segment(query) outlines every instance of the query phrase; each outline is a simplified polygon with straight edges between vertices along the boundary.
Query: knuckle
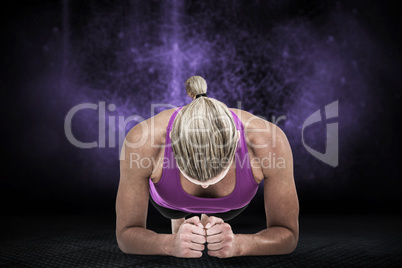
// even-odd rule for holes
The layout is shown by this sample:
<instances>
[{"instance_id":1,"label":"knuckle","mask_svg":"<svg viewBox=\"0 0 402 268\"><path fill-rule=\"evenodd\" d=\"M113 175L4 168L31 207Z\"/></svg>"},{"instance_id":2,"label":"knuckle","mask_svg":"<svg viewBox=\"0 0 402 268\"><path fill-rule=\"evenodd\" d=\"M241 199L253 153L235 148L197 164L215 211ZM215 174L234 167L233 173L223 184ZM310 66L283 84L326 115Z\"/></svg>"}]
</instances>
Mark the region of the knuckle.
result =
<instances>
[{"instance_id":1,"label":"knuckle","mask_svg":"<svg viewBox=\"0 0 402 268\"><path fill-rule=\"evenodd\" d=\"M232 241L233 240L233 236L231 234L227 234L225 237L225 240L228 241Z\"/></svg>"},{"instance_id":2,"label":"knuckle","mask_svg":"<svg viewBox=\"0 0 402 268\"><path fill-rule=\"evenodd\" d=\"M214 216L210 216L209 218L212 222L216 222L218 218Z\"/></svg>"},{"instance_id":3,"label":"knuckle","mask_svg":"<svg viewBox=\"0 0 402 268\"><path fill-rule=\"evenodd\" d=\"M226 232L227 231L231 230L231 226L227 223L225 223L223 224L223 228Z\"/></svg>"}]
</instances>

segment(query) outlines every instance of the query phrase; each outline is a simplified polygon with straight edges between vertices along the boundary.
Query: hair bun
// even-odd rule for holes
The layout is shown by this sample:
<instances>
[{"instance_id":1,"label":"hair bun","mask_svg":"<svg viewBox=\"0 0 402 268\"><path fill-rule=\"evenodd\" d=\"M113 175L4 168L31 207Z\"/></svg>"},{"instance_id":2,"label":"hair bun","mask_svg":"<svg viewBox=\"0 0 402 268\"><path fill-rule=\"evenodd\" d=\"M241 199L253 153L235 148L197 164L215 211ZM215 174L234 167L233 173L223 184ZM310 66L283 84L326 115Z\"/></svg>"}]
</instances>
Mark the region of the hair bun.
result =
<instances>
[{"instance_id":1,"label":"hair bun","mask_svg":"<svg viewBox=\"0 0 402 268\"><path fill-rule=\"evenodd\" d=\"M202 76L191 76L190 79L189 77L185 83L187 95L191 96L191 97L200 95L201 94L206 94L207 92L207 84L204 78L200 77ZM200 96L205 96L203 95L202 95Z\"/></svg>"}]
</instances>

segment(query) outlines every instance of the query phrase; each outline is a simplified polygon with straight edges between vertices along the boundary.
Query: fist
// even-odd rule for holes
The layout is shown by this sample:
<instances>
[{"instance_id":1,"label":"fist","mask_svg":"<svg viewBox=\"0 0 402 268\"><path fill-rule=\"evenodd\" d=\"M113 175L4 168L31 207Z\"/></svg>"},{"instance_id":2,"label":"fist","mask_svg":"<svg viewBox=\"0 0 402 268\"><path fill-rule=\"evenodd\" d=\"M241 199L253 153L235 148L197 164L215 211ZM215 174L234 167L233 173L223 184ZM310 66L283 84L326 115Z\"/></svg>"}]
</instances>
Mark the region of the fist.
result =
<instances>
[{"instance_id":1,"label":"fist","mask_svg":"<svg viewBox=\"0 0 402 268\"><path fill-rule=\"evenodd\" d=\"M198 258L202 256L202 252L205 248L206 237L205 236L206 234L198 216L195 216L186 220L185 220L179 228L177 233L174 236L172 248L172 255L177 257L186 258Z\"/></svg>"},{"instance_id":2,"label":"fist","mask_svg":"<svg viewBox=\"0 0 402 268\"><path fill-rule=\"evenodd\" d=\"M208 251L208 255L221 258L226 258L235 256L237 250L236 237L233 232L230 225L226 223L221 219L217 217L211 216L208 220L207 224L205 225L206 235L206 239Z\"/></svg>"}]
</instances>

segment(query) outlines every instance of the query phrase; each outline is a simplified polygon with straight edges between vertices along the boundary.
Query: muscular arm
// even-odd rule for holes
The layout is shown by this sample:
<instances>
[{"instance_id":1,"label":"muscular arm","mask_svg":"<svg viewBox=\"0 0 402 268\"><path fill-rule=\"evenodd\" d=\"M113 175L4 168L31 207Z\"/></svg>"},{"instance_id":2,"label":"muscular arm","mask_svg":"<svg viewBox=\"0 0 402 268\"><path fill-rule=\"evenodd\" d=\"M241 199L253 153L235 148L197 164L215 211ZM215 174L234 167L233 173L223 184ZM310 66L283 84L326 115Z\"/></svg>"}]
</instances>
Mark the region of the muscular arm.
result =
<instances>
[{"instance_id":1,"label":"muscular arm","mask_svg":"<svg viewBox=\"0 0 402 268\"><path fill-rule=\"evenodd\" d=\"M128 134L125 140L126 144L122 152L120 163L120 179L116 202L116 235L118 246L124 253L137 254L166 255L170 255L169 245L171 245L172 239L172 235L166 234L158 234L151 230L146 229L146 221L148 208L149 192L149 185L148 179L152 172L152 164L148 167L139 165L129 159L137 159L137 156L153 158L153 152L149 141L150 137L149 133L148 124L144 121L141 128L141 124L134 127ZM131 148L128 144L132 145L140 141L142 137L146 137L145 144L137 148Z\"/></svg>"},{"instance_id":2,"label":"muscular arm","mask_svg":"<svg viewBox=\"0 0 402 268\"><path fill-rule=\"evenodd\" d=\"M147 120L136 126L130 131L125 140L125 147L120 158L120 172L121 176L116 201L116 237L119 248L125 253L132 254L155 255L169 255L178 257L191 258L201 257L206 243L205 232L198 216L187 219L181 224L176 234L159 234L153 231L146 229L146 225L149 197L149 178L156 162L155 157L158 154L159 148L152 148L152 137L157 141L158 136L164 138L166 133L155 131L150 131L150 124ZM145 158L149 158L145 161L141 161ZM132 145L137 143L137 147Z\"/></svg>"},{"instance_id":3,"label":"muscular arm","mask_svg":"<svg viewBox=\"0 0 402 268\"><path fill-rule=\"evenodd\" d=\"M283 158L284 162L284 166L280 165L268 167L267 161L263 162L261 166L264 177L264 200L267 228L255 234L250 235L246 234L236 234L236 239L239 246L235 255L271 255L288 254L294 251L298 243L299 229L298 223L299 205L293 175L293 160L290 146L285 134L275 125L271 125L271 129L277 132L275 136L267 138L267 135L260 135L260 140L259 144L269 144L264 148L258 148L254 150L257 157L261 160L268 156L271 151L271 156L275 153L276 160Z\"/></svg>"},{"instance_id":4,"label":"muscular arm","mask_svg":"<svg viewBox=\"0 0 402 268\"><path fill-rule=\"evenodd\" d=\"M116 222L116 235L118 246L124 253L133 254L170 255L169 249L172 239L172 235L164 234L158 234L153 231L146 229L146 221L148 206L148 181L144 178L133 178L131 179L122 177L120 183L116 203L116 213L117 217Z\"/></svg>"},{"instance_id":5,"label":"muscular arm","mask_svg":"<svg viewBox=\"0 0 402 268\"><path fill-rule=\"evenodd\" d=\"M222 219L215 217L211 217L208 221L211 227L207 231L208 253L209 255L222 258L237 256L264 255L273 255L288 254L294 251L298 243L299 229L298 223L299 205L293 175L293 162L291 149L285 134L276 126L245 111L236 110L243 119L247 135L247 140L251 146L255 160L259 160L264 181L264 200L267 228L255 234L233 234L231 227L228 223L224 223ZM269 166L267 159L275 157L276 162L275 166Z\"/></svg>"}]
</instances>

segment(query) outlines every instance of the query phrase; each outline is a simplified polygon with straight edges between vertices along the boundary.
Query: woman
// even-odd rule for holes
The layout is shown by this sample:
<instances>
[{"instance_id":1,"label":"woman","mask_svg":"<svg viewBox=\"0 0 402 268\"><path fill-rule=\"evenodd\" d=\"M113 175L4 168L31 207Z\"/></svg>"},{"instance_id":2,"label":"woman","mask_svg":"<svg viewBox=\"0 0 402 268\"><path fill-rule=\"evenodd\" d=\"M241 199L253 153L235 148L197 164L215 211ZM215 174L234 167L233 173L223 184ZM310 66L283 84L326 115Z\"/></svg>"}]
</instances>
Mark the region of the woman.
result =
<instances>
[{"instance_id":1,"label":"woman","mask_svg":"<svg viewBox=\"0 0 402 268\"><path fill-rule=\"evenodd\" d=\"M116 234L118 245L123 252L131 254L149 254L193 258L202 256L202 251L207 247L208 255L223 258L236 256L288 254L294 251L298 242L298 223L299 205L293 177L293 162L291 148L285 135L276 125L240 109L230 109L220 101L207 97L207 84L201 76L192 76L185 82L187 94L193 99L188 105L175 109L166 110L134 127L127 134L120 161L121 175L116 202ZM256 193L259 185L264 179L264 198L267 228L255 234L234 234L227 221L240 214L247 206ZM173 234L159 234L145 228L149 201L153 204L160 213L171 220ZM201 219L197 216L190 217L192 213L201 214ZM273 157L278 160L274 165Z\"/></svg>"}]
</instances>

